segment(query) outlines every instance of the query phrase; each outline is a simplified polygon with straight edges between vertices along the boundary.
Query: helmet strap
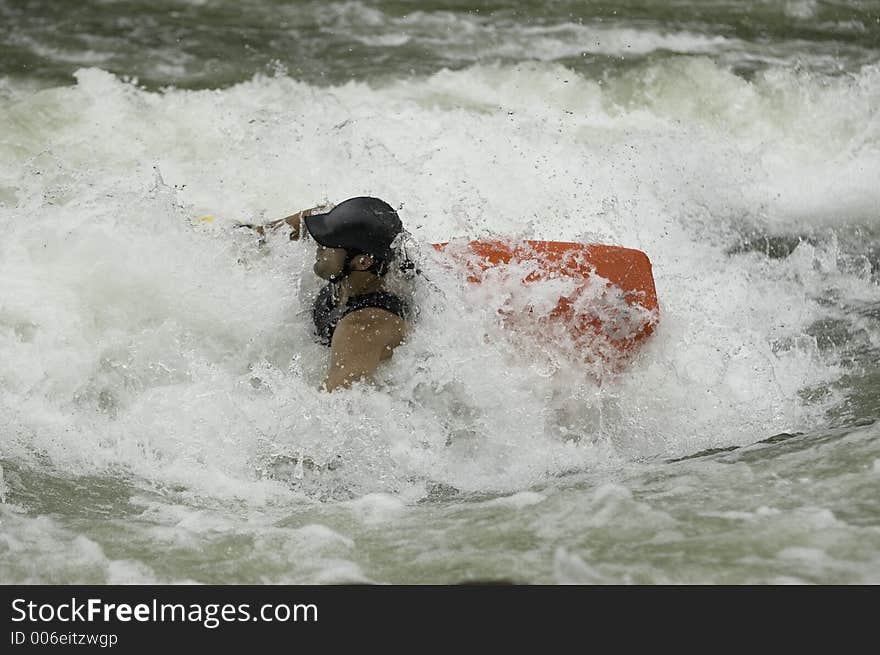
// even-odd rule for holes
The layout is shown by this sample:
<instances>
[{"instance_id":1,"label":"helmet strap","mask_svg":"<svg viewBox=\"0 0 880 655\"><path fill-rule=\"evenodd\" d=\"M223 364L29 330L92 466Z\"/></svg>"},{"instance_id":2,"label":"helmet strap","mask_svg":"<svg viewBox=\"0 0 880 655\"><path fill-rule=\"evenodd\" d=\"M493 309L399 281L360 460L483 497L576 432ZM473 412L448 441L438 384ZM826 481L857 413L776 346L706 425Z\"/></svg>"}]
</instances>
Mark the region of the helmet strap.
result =
<instances>
[{"instance_id":1,"label":"helmet strap","mask_svg":"<svg viewBox=\"0 0 880 655\"><path fill-rule=\"evenodd\" d=\"M338 284L350 275L353 270L351 267L351 262L356 253L352 254L350 251L346 251L346 257L344 261L342 270L338 273L331 275L328 279L329 282L333 284Z\"/></svg>"}]
</instances>

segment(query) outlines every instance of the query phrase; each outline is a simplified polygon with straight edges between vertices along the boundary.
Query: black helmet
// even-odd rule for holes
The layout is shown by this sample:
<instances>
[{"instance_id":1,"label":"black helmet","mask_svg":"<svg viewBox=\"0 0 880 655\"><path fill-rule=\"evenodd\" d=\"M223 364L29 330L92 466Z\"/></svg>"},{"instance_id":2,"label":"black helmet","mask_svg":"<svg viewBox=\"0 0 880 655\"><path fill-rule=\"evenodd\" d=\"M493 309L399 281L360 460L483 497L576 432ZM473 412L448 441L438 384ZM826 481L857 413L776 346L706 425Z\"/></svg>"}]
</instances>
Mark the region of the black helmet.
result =
<instances>
[{"instance_id":1,"label":"black helmet","mask_svg":"<svg viewBox=\"0 0 880 655\"><path fill-rule=\"evenodd\" d=\"M391 261L393 254L391 244L403 229L402 223L396 211L384 201L371 197L356 197L344 201L329 212L303 217L307 229L317 243L326 247L339 248L372 255L375 259L385 262Z\"/></svg>"}]
</instances>

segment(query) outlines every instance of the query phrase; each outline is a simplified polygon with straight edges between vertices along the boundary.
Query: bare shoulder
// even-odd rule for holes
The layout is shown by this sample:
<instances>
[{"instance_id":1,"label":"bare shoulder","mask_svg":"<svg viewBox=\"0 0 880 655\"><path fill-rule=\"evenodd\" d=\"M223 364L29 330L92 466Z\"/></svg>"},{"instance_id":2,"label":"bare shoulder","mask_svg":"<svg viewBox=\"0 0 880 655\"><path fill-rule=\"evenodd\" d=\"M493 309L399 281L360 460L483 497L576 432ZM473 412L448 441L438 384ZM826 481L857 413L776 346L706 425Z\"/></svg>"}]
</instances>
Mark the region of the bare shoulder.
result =
<instances>
[{"instance_id":1,"label":"bare shoulder","mask_svg":"<svg viewBox=\"0 0 880 655\"><path fill-rule=\"evenodd\" d=\"M323 388L329 391L342 387L347 387L357 380L371 380L379 364L391 357L394 349L403 342L406 332L406 323L394 313L380 308L364 308L352 312L339 321L333 334L331 345L331 362Z\"/></svg>"},{"instance_id":2,"label":"bare shoulder","mask_svg":"<svg viewBox=\"0 0 880 655\"><path fill-rule=\"evenodd\" d=\"M369 307L353 311L341 319L337 325L334 334L334 342L337 337L347 340L355 340L363 344L377 344L394 347L400 344L406 335L406 322L393 312L380 308Z\"/></svg>"}]
</instances>

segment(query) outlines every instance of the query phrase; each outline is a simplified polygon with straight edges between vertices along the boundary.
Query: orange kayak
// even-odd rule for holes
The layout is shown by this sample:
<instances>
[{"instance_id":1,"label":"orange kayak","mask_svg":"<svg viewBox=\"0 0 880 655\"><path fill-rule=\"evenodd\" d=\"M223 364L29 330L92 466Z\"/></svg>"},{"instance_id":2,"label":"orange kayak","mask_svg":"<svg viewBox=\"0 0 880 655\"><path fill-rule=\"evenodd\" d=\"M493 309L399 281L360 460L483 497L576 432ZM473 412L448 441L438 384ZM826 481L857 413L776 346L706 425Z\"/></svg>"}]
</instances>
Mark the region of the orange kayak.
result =
<instances>
[{"instance_id":1,"label":"orange kayak","mask_svg":"<svg viewBox=\"0 0 880 655\"><path fill-rule=\"evenodd\" d=\"M595 358L621 360L620 355L629 355L652 334L659 319L659 310L650 261L642 251L615 246L532 240L511 242L493 241L433 243L434 248L463 265L469 282L480 283L489 279L504 280L510 273L521 276L520 283L527 288L543 284L552 293L552 281L561 282L564 290L554 304L519 302L509 296L499 311L509 326L542 329L545 334L548 327L563 326L576 348L590 360Z\"/></svg>"}]
</instances>

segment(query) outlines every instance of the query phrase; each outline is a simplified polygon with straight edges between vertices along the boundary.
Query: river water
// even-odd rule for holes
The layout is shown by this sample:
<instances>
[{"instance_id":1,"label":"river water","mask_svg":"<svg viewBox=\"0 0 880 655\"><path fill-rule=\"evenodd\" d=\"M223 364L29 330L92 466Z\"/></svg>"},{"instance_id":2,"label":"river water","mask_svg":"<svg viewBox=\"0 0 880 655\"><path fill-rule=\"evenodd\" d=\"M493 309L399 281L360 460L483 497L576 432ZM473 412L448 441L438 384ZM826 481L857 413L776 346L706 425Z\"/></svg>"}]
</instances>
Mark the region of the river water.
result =
<instances>
[{"instance_id":1,"label":"river water","mask_svg":"<svg viewBox=\"0 0 880 655\"><path fill-rule=\"evenodd\" d=\"M761 1L495 2L94 1L0 0L0 581L7 583L452 583L491 579L527 583L879 583L880 568L880 2ZM651 259L661 312L657 329L624 370L595 375L548 338L528 341L509 336L493 311L505 290L468 287L427 244L456 238L507 237L614 244L643 250ZM419 282L420 315L409 338L380 371L376 385L328 394L319 390L328 355L310 334L313 246L273 237L262 247L235 223L273 219L306 207L359 195L376 195L398 207L431 285Z\"/></svg>"}]
</instances>

